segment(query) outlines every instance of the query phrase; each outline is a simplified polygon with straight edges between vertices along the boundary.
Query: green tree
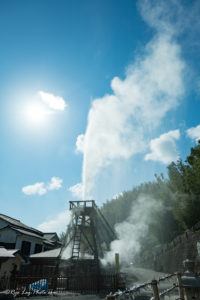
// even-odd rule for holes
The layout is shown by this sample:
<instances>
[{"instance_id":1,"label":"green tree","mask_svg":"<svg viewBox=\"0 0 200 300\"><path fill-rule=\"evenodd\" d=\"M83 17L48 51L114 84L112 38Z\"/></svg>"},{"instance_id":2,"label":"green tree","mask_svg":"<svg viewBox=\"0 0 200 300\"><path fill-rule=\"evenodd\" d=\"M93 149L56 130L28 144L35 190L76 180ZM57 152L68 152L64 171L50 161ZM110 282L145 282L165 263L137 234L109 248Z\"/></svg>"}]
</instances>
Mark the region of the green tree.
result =
<instances>
[{"instance_id":1,"label":"green tree","mask_svg":"<svg viewBox=\"0 0 200 300\"><path fill-rule=\"evenodd\" d=\"M186 159L184 164L181 160L176 163L170 164L168 168L169 182L169 186L174 193L176 198L174 209L173 208L175 218L180 222L181 226L185 229L190 228L198 222L200 218L199 214L200 208L200 142L198 145L190 149L190 155Z\"/></svg>"}]
</instances>

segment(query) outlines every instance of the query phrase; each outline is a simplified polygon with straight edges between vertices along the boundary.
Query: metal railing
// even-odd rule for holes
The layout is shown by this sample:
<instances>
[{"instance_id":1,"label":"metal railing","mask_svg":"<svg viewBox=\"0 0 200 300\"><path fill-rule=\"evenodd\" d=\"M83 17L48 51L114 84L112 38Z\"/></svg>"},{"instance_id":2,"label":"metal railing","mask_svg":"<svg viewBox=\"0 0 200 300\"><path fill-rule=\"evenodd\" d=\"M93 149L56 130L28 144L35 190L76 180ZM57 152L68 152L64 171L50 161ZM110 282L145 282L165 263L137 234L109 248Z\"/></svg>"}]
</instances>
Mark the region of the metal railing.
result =
<instances>
[{"instance_id":1,"label":"metal railing","mask_svg":"<svg viewBox=\"0 0 200 300\"><path fill-rule=\"evenodd\" d=\"M118 291L114 293L109 293L111 294L107 295L107 300L111 300L118 299L116 300L130 299L132 300L136 296L141 294L141 290L148 290L149 294L152 294L151 300L159 300L166 295L170 296L170 293L176 289L178 289L178 291L179 297L175 300L184 300L184 296L183 287L181 282L181 278L182 274L178 273L174 273L160 278L157 280L153 280L133 287L129 289L127 289L123 291ZM174 281L172 286L160 292L159 291L158 287L159 283L168 281L172 279L173 278L177 279L175 283Z\"/></svg>"}]
</instances>

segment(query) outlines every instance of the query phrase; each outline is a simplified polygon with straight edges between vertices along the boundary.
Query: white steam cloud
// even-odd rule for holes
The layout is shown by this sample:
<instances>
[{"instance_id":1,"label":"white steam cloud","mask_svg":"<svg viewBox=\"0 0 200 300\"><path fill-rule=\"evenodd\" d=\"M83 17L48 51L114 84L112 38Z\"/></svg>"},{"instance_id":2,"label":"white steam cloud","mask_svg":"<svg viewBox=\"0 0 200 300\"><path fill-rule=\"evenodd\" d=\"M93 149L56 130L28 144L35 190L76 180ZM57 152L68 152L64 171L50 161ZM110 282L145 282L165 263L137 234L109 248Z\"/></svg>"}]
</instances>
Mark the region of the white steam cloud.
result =
<instances>
[{"instance_id":1,"label":"white steam cloud","mask_svg":"<svg viewBox=\"0 0 200 300\"><path fill-rule=\"evenodd\" d=\"M151 140L150 145L151 153L150 153L145 156L145 160L148 160L159 161L165 164L168 164L172 162L177 160L179 156L176 146L175 140L179 139L180 138L180 134L179 130L174 130L163 134L158 138Z\"/></svg>"},{"instance_id":2,"label":"white steam cloud","mask_svg":"<svg viewBox=\"0 0 200 300\"><path fill-rule=\"evenodd\" d=\"M124 263L129 264L133 261L134 257L138 254L141 248L141 241L148 233L149 225L151 221L152 224L152 217L155 212L161 210L163 205L159 202L146 195L140 195L137 200L134 204L130 213L130 216L123 222L119 224L116 224L115 228L117 235L118 239L112 242L110 246L110 251L106 253L102 262L103 264L110 263L114 262L115 253L119 253L121 263L124 264Z\"/></svg>"},{"instance_id":3,"label":"white steam cloud","mask_svg":"<svg viewBox=\"0 0 200 300\"><path fill-rule=\"evenodd\" d=\"M164 20L161 27L158 21L161 15L162 6L157 12L147 5L145 0L141 9L144 19L147 19L149 25L157 28L157 33L151 42L146 45L143 55L136 57L134 63L128 67L124 80L116 76L111 82L112 94L94 100L88 116L88 122L85 134L78 137L77 142L77 150L82 151L84 155L83 160L82 180L83 184L83 199L87 199L91 192L94 186L96 177L102 168L112 164L117 159L128 159L135 154L146 150L150 134L158 127L163 119L169 111L177 107L180 98L184 92L183 77L184 63L181 57L180 48L174 39L172 27Z\"/></svg>"}]
</instances>

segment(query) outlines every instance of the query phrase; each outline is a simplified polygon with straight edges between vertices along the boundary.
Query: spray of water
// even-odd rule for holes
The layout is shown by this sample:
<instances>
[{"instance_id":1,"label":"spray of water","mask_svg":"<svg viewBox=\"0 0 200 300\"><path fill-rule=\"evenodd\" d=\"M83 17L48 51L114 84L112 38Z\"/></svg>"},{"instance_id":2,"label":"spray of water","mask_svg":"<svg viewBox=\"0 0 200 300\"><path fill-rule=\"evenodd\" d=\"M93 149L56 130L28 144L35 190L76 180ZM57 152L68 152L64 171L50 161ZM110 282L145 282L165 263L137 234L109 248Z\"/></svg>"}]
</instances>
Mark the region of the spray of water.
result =
<instances>
[{"instance_id":1,"label":"spray of water","mask_svg":"<svg viewBox=\"0 0 200 300\"><path fill-rule=\"evenodd\" d=\"M156 6L149 6L147 1L142 1L140 7L144 19L148 24L156 29L155 37L145 46L141 55L136 55L133 63L127 67L125 78L114 77L111 82L112 93L93 101L88 116L88 121L85 135L81 134L77 139L77 150L83 152L83 158L82 181L83 185L82 194L83 199L89 199L95 184L95 181L101 169L113 164L117 160L122 159L126 160L138 153L145 151L152 134L158 127L167 113L178 105L180 99L184 92L183 77L184 63L181 57L181 53L180 48L176 41L173 28L167 20L162 18L162 7Z\"/></svg>"}]
</instances>

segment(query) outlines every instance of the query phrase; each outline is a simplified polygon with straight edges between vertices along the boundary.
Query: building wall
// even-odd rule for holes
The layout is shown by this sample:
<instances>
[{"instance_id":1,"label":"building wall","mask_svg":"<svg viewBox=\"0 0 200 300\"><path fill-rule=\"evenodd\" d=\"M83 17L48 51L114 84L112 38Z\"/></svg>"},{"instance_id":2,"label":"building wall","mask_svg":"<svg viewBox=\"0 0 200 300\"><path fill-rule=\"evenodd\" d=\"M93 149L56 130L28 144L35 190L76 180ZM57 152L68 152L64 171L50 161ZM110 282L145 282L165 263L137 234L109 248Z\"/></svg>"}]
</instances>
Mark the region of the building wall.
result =
<instances>
[{"instance_id":1,"label":"building wall","mask_svg":"<svg viewBox=\"0 0 200 300\"><path fill-rule=\"evenodd\" d=\"M0 242L3 243L14 243L15 245L14 249L18 249L21 250L23 241L26 241L31 243L30 254L34 254L35 249L35 245L38 244L42 245L42 252L44 248L43 244L43 240L35 237L23 235L18 234L16 231L10 228L5 228L0 231Z\"/></svg>"},{"instance_id":2,"label":"building wall","mask_svg":"<svg viewBox=\"0 0 200 300\"><path fill-rule=\"evenodd\" d=\"M43 242L41 239L38 239L34 237L28 236L19 235L17 238L16 247L16 249L20 249L21 250L23 240L24 241L26 241L31 243L30 253L31 254L29 255L34 254L35 249L35 245L38 244L42 245L42 246L43 247ZM42 249L43 252L43 248Z\"/></svg>"},{"instance_id":3,"label":"building wall","mask_svg":"<svg viewBox=\"0 0 200 300\"><path fill-rule=\"evenodd\" d=\"M11 228L6 228L0 231L0 242L9 243L15 243L16 241L16 233L15 231L10 229Z\"/></svg>"}]
</instances>

